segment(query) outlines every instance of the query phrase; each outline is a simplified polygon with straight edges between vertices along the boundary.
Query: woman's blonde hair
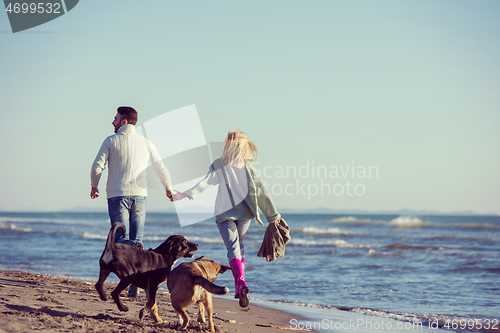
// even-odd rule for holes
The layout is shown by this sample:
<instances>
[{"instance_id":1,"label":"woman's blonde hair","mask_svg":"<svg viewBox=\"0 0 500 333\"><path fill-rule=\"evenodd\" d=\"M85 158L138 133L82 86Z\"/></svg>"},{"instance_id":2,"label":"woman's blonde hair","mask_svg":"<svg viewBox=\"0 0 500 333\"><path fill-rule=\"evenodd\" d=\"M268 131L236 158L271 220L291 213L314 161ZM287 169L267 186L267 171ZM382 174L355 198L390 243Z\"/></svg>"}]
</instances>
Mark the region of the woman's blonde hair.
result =
<instances>
[{"instance_id":1,"label":"woman's blonde hair","mask_svg":"<svg viewBox=\"0 0 500 333\"><path fill-rule=\"evenodd\" d=\"M245 133L239 130L230 129L224 142L222 157L222 162L226 165L235 165L239 167L242 167L246 161L255 161L258 155L260 154L257 148L253 143L249 141Z\"/></svg>"}]
</instances>

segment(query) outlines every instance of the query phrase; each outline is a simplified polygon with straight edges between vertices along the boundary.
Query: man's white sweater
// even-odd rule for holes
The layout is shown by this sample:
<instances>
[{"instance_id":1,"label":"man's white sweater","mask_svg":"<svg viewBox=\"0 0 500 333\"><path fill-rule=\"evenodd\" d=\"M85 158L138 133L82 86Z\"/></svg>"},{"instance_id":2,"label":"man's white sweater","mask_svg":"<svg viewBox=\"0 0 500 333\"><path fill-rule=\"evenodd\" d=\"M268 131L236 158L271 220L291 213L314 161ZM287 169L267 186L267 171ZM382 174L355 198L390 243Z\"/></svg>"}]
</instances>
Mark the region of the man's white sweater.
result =
<instances>
[{"instance_id":1,"label":"man's white sweater","mask_svg":"<svg viewBox=\"0 0 500 333\"><path fill-rule=\"evenodd\" d=\"M147 196L146 170L149 162L166 190L171 190L170 176L166 168L153 143L135 132L135 125L128 124L120 127L117 133L106 138L103 143L92 165L91 176L91 187L97 187L102 173L108 163L107 198L122 196Z\"/></svg>"}]
</instances>

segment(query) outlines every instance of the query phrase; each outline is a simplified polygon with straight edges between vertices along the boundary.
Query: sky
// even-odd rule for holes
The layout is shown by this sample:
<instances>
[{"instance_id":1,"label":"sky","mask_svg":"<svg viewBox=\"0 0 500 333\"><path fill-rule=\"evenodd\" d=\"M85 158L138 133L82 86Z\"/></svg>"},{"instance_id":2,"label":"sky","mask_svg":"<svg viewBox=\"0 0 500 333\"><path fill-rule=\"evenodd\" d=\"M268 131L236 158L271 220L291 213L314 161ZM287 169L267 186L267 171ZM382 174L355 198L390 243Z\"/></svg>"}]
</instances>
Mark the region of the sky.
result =
<instances>
[{"instance_id":1,"label":"sky","mask_svg":"<svg viewBox=\"0 0 500 333\"><path fill-rule=\"evenodd\" d=\"M321 207L338 210L355 209L374 211L408 209L446 212L465 211L500 214L500 1L301 1L289 0L238 2L228 1L190 2L154 0L143 3L116 0L100 2L82 1L66 15L24 32L12 33L6 12L0 12L0 113L4 124L0 136L0 211L56 211L76 208L105 210L105 174L100 184L101 198L90 200L90 167L104 139L113 133L112 121L119 105L130 105L138 111L140 124L171 111L195 104L207 143L223 140L229 128L241 128L258 147L262 155L254 165L261 173L278 209L313 209ZM162 190L149 190L148 210L159 211L174 209ZM191 137L189 131L167 144L175 145Z\"/></svg>"}]
</instances>

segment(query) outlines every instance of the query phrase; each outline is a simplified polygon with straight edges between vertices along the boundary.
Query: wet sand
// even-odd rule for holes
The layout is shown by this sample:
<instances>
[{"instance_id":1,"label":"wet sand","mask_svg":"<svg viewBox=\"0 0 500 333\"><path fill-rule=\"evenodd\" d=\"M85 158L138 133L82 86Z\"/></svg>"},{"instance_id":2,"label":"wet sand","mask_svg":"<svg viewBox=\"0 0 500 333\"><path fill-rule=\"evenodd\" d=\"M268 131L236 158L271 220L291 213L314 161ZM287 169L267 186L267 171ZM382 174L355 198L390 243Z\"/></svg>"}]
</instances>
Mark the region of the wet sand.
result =
<instances>
[{"instance_id":1,"label":"wet sand","mask_svg":"<svg viewBox=\"0 0 500 333\"><path fill-rule=\"evenodd\" d=\"M177 316L171 306L168 292L160 290L157 296L160 317L166 322L159 324L147 315L141 323L138 319L139 312L146 302L144 294L134 299L128 298L122 292L122 300L129 308L129 312L120 312L111 298L103 302L94 288L95 281L90 281L13 271L0 270L0 332L129 332L177 332ZM240 308L236 300L214 297L214 323L217 332L237 332L241 333L276 332L290 329L290 319L301 319L297 315L251 304L247 309ZM196 305L187 309L191 320L187 332L208 331L207 324L198 323ZM113 290L115 283L106 283L106 291L108 295Z\"/></svg>"}]
</instances>

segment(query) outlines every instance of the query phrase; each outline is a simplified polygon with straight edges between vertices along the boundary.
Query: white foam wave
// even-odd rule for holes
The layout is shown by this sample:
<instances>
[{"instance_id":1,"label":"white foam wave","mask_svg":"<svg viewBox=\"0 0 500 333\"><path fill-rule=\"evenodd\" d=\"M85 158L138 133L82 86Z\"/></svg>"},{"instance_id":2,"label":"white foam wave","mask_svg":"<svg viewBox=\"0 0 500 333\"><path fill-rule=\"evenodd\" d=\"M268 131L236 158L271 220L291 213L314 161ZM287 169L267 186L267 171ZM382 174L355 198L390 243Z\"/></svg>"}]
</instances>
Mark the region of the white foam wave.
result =
<instances>
[{"instance_id":1,"label":"white foam wave","mask_svg":"<svg viewBox=\"0 0 500 333\"><path fill-rule=\"evenodd\" d=\"M418 316L407 313L402 313L383 311L369 309L363 308L354 308L350 311L357 313L365 315L381 317L406 322L421 324L422 320Z\"/></svg>"},{"instance_id":2,"label":"white foam wave","mask_svg":"<svg viewBox=\"0 0 500 333\"><path fill-rule=\"evenodd\" d=\"M433 330L442 329L449 329L453 325L450 323L455 323L457 329L479 332L490 332L490 329L485 329L485 325L487 322L491 328L492 322L498 324L498 319L492 318L477 319L467 315L452 315L428 313L424 314L405 312L390 311L362 308L346 308L346 310L365 315L373 316L397 320L403 322L411 323L409 326L405 324L405 328L420 329L429 327Z\"/></svg>"},{"instance_id":3,"label":"white foam wave","mask_svg":"<svg viewBox=\"0 0 500 333\"><path fill-rule=\"evenodd\" d=\"M189 236L187 237L189 241L199 242L208 243L223 243L222 239L220 238L210 238L191 236Z\"/></svg>"},{"instance_id":4,"label":"white foam wave","mask_svg":"<svg viewBox=\"0 0 500 333\"><path fill-rule=\"evenodd\" d=\"M401 224L408 223L420 223L423 221L416 217L404 216L400 216L396 218L392 220L391 219L391 223Z\"/></svg>"},{"instance_id":5,"label":"white foam wave","mask_svg":"<svg viewBox=\"0 0 500 333\"><path fill-rule=\"evenodd\" d=\"M343 223L347 222L354 223L368 223L372 221L369 219L359 219L355 217L351 216L346 216L348 217L342 217L336 218L331 220L331 222L339 222Z\"/></svg>"},{"instance_id":6,"label":"white foam wave","mask_svg":"<svg viewBox=\"0 0 500 333\"><path fill-rule=\"evenodd\" d=\"M336 240L322 241L318 241L299 239L291 239L290 242L291 244L298 245L307 246L312 245L316 246L317 245L326 245L340 247L346 247L351 248L355 247L354 245L347 242L343 240Z\"/></svg>"},{"instance_id":7,"label":"white foam wave","mask_svg":"<svg viewBox=\"0 0 500 333\"><path fill-rule=\"evenodd\" d=\"M404 330L420 330L429 328L429 332L440 329L449 329L452 323L456 323L462 328L468 329L475 332L490 332L490 330L484 329L486 323L490 328L494 325L498 326L498 318L488 317L481 319L472 318L467 315L447 315L428 313L415 313L407 312L389 311L365 308L346 306L340 306L313 304L286 300L273 300L257 298L251 298L257 301L272 304L283 304L300 307L304 307L316 309L320 309L351 312L376 317L380 317L399 321L404 323Z\"/></svg>"},{"instance_id":8,"label":"white foam wave","mask_svg":"<svg viewBox=\"0 0 500 333\"><path fill-rule=\"evenodd\" d=\"M72 219L67 219L45 218L28 218L14 217L10 217L2 216L0 218L0 222L13 223L41 223L64 224L74 224L76 220L80 224L90 224L101 223L105 220L94 220L96 221L91 220L77 219L78 220ZM109 224L109 218L108 221Z\"/></svg>"},{"instance_id":9,"label":"white foam wave","mask_svg":"<svg viewBox=\"0 0 500 333\"><path fill-rule=\"evenodd\" d=\"M393 225L397 225L398 227L405 228L417 227L426 226L432 226L436 225L435 223L426 221L425 222L420 219L416 217L404 216L400 216L390 221L389 223Z\"/></svg>"},{"instance_id":10,"label":"white foam wave","mask_svg":"<svg viewBox=\"0 0 500 333\"><path fill-rule=\"evenodd\" d=\"M351 216L349 216L332 219L331 222L338 223L364 224L377 225L389 225L396 226L400 228L436 227L454 228L463 229L487 229L500 230L500 225L489 223L464 223L446 224L438 223L430 221L424 221L417 217L407 216L402 215L392 220L388 221L379 220L361 219Z\"/></svg>"},{"instance_id":11,"label":"white foam wave","mask_svg":"<svg viewBox=\"0 0 500 333\"><path fill-rule=\"evenodd\" d=\"M210 243L223 243L222 239L216 238L194 237L186 237L191 241L195 242ZM106 240L108 235L85 232L84 232L82 235L83 238L92 239L99 239ZM143 239L144 240L155 242L163 242L169 237L167 236L147 236L143 237Z\"/></svg>"},{"instance_id":12,"label":"white foam wave","mask_svg":"<svg viewBox=\"0 0 500 333\"><path fill-rule=\"evenodd\" d=\"M88 232L84 232L82 236L83 238L94 239L101 239L105 240L107 239L107 235L97 234L90 233Z\"/></svg>"},{"instance_id":13,"label":"white foam wave","mask_svg":"<svg viewBox=\"0 0 500 333\"><path fill-rule=\"evenodd\" d=\"M342 235L349 235L354 234L351 232L343 231L337 228L332 228L324 229L313 227L304 227L302 230L303 233L314 234L323 234Z\"/></svg>"},{"instance_id":14,"label":"white foam wave","mask_svg":"<svg viewBox=\"0 0 500 333\"><path fill-rule=\"evenodd\" d=\"M33 230L30 228L22 228L18 227L14 224L4 223L5 222L0 222L0 229L6 229L18 231L25 232L30 232Z\"/></svg>"},{"instance_id":15,"label":"white foam wave","mask_svg":"<svg viewBox=\"0 0 500 333\"><path fill-rule=\"evenodd\" d=\"M144 236L143 239L144 240L156 242L161 242L165 241L168 237L169 236Z\"/></svg>"},{"instance_id":16,"label":"white foam wave","mask_svg":"<svg viewBox=\"0 0 500 333\"><path fill-rule=\"evenodd\" d=\"M186 238L190 241L194 242L209 243L214 243L212 244L219 243L223 243L222 239L218 238L196 237L198 236L186 236ZM169 236L147 236L142 238L145 240L157 242L161 242L165 241L168 237Z\"/></svg>"},{"instance_id":17,"label":"white foam wave","mask_svg":"<svg viewBox=\"0 0 500 333\"><path fill-rule=\"evenodd\" d=\"M9 217L0 217L0 222L22 223L62 223L66 224L71 222L69 220L67 221L55 219L37 218L29 218Z\"/></svg>"}]
</instances>

